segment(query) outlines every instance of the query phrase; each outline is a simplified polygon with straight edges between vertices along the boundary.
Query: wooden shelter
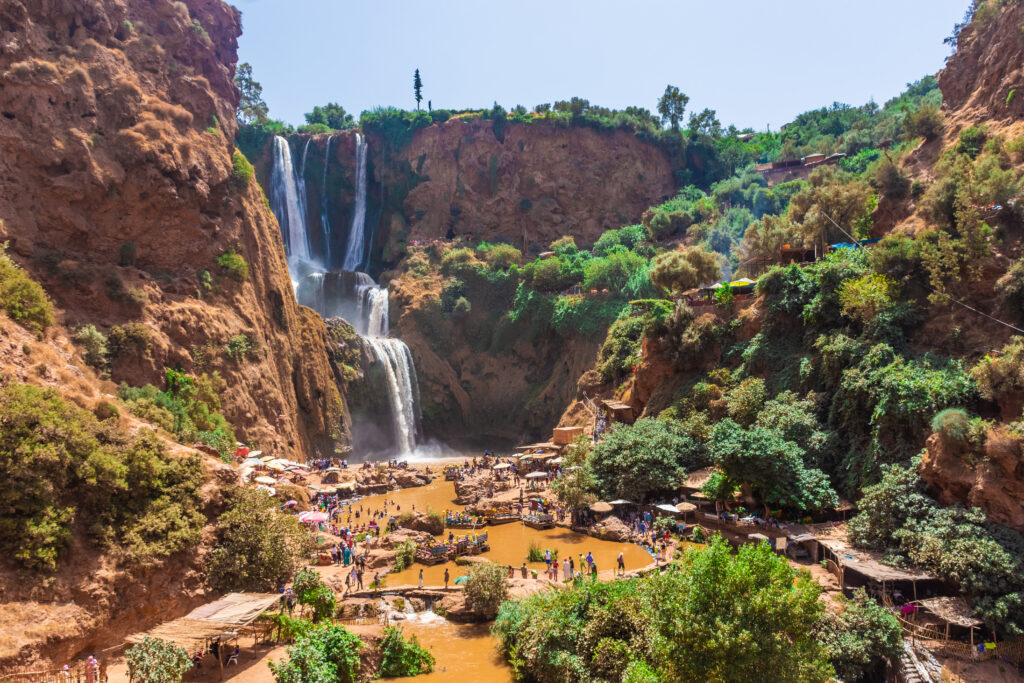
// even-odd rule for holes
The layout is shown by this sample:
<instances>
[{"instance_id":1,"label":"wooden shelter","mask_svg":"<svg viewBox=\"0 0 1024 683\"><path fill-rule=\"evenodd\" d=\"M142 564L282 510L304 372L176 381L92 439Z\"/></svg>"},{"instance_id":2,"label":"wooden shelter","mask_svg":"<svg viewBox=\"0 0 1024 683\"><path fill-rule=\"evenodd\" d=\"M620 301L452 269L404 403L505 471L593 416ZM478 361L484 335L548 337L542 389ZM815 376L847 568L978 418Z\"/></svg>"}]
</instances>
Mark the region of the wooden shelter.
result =
<instances>
[{"instance_id":1,"label":"wooden shelter","mask_svg":"<svg viewBox=\"0 0 1024 683\"><path fill-rule=\"evenodd\" d=\"M577 426L572 427L558 427L553 430L553 441L555 445L563 446L571 444L576 439L583 434L583 427Z\"/></svg>"},{"instance_id":2,"label":"wooden shelter","mask_svg":"<svg viewBox=\"0 0 1024 683\"><path fill-rule=\"evenodd\" d=\"M220 599L197 608L184 617L161 624L146 632L134 634L126 638L126 643L139 643L148 636L171 642L191 653L198 650L205 651L207 644L212 641L223 643L236 638L249 627L260 615L279 601L281 596L276 593L230 593ZM223 680L224 648L218 648L218 661L221 680Z\"/></svg>"},{"instance_id":3,"label":"wooden shelter","mask_svg":"<svg viewBox=\"0 0 1024 683\"><path fill-rule=\"evenodd\" d=\"M881 561L881 554L855 548L844 538L819 538L817 542L820 553L826 561L828 568L840 580L841 589L863 587L869 587L883 594L889 591L906 590L913 599L917 601L919 591L939 589L945 583L934 575L919 569L894 567Z\"/></svg>"},{"instance_id":4,"label":"wooden shelter","mask_svg":"<svg viewBox=\"0 0 1024 683\"><path fill-rule=\"evenodd\" d=\"M614 400L603 400L601 403L608 412L609 416L609 421L620 422L627 424L633 424L635 418L632 406L623 402Z\"/></svg>"}]
</instances>

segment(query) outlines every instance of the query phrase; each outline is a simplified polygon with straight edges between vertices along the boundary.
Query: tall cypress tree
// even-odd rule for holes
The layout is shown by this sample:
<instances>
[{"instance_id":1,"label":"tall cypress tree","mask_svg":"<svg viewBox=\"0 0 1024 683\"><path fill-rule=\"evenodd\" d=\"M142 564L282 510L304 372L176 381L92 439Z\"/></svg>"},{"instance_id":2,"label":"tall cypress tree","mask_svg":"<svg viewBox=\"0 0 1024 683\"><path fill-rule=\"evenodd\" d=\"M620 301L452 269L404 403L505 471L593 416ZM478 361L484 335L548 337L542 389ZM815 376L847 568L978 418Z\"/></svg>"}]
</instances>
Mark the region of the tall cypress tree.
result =
<instances>
[{"instance_id":1,"label":"tall cypress tree","mask_svg":"<svg viewBox=\"0 0 1024 683\"><path fill-rule=\"evenodd\" d=\"M422 81L420 75L419 69L417 68L414 74L414 93L415 99L417 103L417 110L421 109L420 108L420 103L422 100Z\"/></svg>"}]
</instances>

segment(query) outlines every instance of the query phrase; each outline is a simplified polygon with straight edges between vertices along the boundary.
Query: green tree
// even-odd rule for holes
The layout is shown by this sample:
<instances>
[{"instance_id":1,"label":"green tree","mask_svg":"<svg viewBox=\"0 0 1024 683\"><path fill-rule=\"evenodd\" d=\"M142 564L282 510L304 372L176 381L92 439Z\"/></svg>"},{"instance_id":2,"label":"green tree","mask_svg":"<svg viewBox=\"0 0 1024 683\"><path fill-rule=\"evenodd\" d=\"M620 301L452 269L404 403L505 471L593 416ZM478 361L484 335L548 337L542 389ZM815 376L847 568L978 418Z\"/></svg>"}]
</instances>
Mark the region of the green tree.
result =
<instances>
[{"instance_id":1,"label":"green tree","mask_svg":"<svg viewBox=\"0 0 1024 683\"><path fill-rule=\"evenodd\" d=\"M314 106L313 111L305 114L305 119L308 125L324 125L334 130L343 130L353 127L355 123L352 115L347 112L339 103L329 103L323 106Z\"/></svg>"},{"instance_id":2,"label":"green tree","mask_svg":"<svg viewBox=\"0 0 1024 683\"><path fill-rule=\"evenodd\" d=\"M690 98L679 90L677 86L668 85L663 95L659 100L657 109L663 124L668 122L673 129L678 129L680 120L682 120L685 110Z\"/></svg>"},{"instance_id":3,"label":"green tree","mask_svg":"<svg viewBox=\"0 0 1024 683\"><path fill-rule=\"evenodd\" d=\"M422 88L423 86L419 70L417 67L414 74L414 95L417 105L417 110L419 110L422 99Z\"/></svg>"},{"instance_id":4,"label":"green tree","mask_svg":"<svg viewBox=\"0 0 1024 683\"><path fill-rule=\"evenodd\" d=\"M43 288L26 273L7 253L7 242L0 245L0 309L4 310L12 320L41 337L43 333L54 321L53 305Z\"/></svg>"},{"instance_id":5,"label":"green tree","mask_svg":"<svg viewBox=\"0 0 1024 683\"><path fill-rule=\"evenodd\" d=\"M876 273L871 273L856 279L845 280L840 287L838 293L843 314L852 319L858 320L863 324L868 324L879 315L893 306L893 300L896 293L896 282L887 277Z\"/></svg>"},{"instance_id":6,"label":"green tree","mask_svg":"<svg viewBox=\"0 0 1024 683\"><path fill-rule=\"evenodd\" d=\"M722 127L714 110L706 108L698 114L691 114L688 127L690 132L695 135L705 135L716 139L722 136Z\"/></svg>"},{"instance_id":7,"label":"green tree","mask_svg":"<svg viewBox=\"0 0 1024 683\"><path fill-rule=\"evenodd\" d=\"M802 510L834 507L839 501L825 473L820 470L804 466L804 449L795 443L787 440L777 431L756 425L746 430L729 417L715 425L708 446L712 459L727 477L736 482L749 484L768 505L783 505Z\"/></svg>"},{"instance_id":8,"label":"green tree","mask_svg":"<svg viewBox=\"0 0 1024 683\"><path fill-rule=\"evenodd\" d=\"M685 291L717 280L722 275L717 255L700 246L666 252L656 257L651 275L651 279L654 285L668 296L679 297Z\"/></svg>"},{"instance_id":9,"label":"green tree","mask_svg":"<svg viewBox=\"0 0 1024 683\"><path fill-rule=\"evenodd\" d=\"M598 492L607 499L622 498L643 502L654 494L671 492L677 489L689 469L696 469L705 464L702 447L674 422L644 417L632 425L614 425L603 440L595 446L586 464Z\"/></svg>"},{"instance_id":10,"label":"green tree","mask_svg":"<svg viewBox=\"0 0 1024 683\"><path fill-rule=\"evenodd\" d=\"M843 608L839 614L826 610L817 628L816 638L823 643L839 678L850 683L866 680L878 680L871 675L877 674L887 660L892 660L902 652L902 633L898 620L890 611L868 596L862 587L855 592L853 599L840 598Z\"/></svg>"},{"instance_id":11,"label":"green tree","mask_svg":"<svg viewBox=\"0 0 1024 683\"><path fill-rule=\"evenodd\" d=\"M328 624L322 626L305 629L296 638L295 643L287 649L288 659L280 662L269 662L277 683L354 683L357 679L361 668L360 655L364 643L357 636L340 625Z\"/></svg>"},{"instance_id":12,"label":"green tree","mask_svg":"<svg viewBox=\"0 0 1024 683\"><path fill-rule=\"evenodd\" d=\"M334 615L336 607L336 601L333 591L327 587L319 573L312 569L304 569L296 574L293 583L293 589L300 604L310 606L313 611L312 622L317 623Z\"/></svg>"},{"instance_id":13,"label":"green tree","mask_svg":"<svg viewBox=\"0 0 1024 683\"><path fill-rule=\"evenodd\" d=\"M262 124L268 121L268 107L262 98L262 86L253 77L253 71L251 65L246 62L239 65L234 78L234 82L240 94L237 116L240 123L247 124Z\"/></svg>"},{"instance_id":14,"label":"green tree","mask_svg":"<svg viewBox=\"0 0 1024 683\"><path fill-rule=\"evenodd\" d=\"M797 574L766 545L743 545L735 556L726 542L716 536L708 548L686 552L678 565L661 574L609 583L582 581L572 590L544 592L519 601L505 601L492 628L518 679L541 683L555 683L568 680L641 681L717 681L736 683L758 680L825 683L833 674L825 648L816 641L814 629L825 609L818 598L822 589L805 573Z\"/></svg>"},{"instance_id":15,"label":"green tree","mask_svg":"<svg viewBox=\"0 0 1024 683\"><path fill-rule=\"evenodd\" d=\"M507 571L500 565L488 562L475 564L470 567L464 593L467 601L471 608L483 615L488 620L493 619L497 613L499 607L508 595L508 587L506 581Z\"/></svg>"},{"instance_id":16,"label":"green tree","mask_svg":"<svg viewBox=\"0 0 1024 683\"><path fill-rule=\"evenodd\" d=\"M238 488L231 492L231 503L218 522L218 545L211 554L207 569L209 582L216 590L231 591L271 591L290 578L304 562L312 547L312 539L294 516L283 514L275 503L275 499L262 490Z\"/></svg>"},{"instance_id":17,"label":"green tree","mask_svg":"<svg viewBox=\"0 0 1024 683\"><path fill-rule=\"evenodd\" d=\"M184 673L192 667L192 662L187 651L171 642L146 635L142 642L132 646L125 653L130 678L133 683L179 683Z\"/></svg>"}]
</instances>

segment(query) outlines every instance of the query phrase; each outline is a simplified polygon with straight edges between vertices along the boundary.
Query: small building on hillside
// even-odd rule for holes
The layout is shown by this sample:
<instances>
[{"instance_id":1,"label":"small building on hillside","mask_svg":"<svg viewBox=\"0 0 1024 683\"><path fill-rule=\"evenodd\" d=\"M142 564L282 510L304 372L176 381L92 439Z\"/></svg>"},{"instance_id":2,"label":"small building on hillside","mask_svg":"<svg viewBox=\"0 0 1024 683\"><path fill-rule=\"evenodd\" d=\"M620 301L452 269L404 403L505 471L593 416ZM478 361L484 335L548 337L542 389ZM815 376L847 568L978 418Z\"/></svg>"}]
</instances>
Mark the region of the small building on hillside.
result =
<instances>
[{"instance_id":1,"label":"small building on hillside","mask_svg":"<svg viewBox=\"0 0 1024 683\"><path fill-rule=\"evenodd\" d=\"M610 422L621 422L627 424L633 424L635 418L632 407L628 404L614 400L606 399L601 402L602 406L607 410Z\"/></svg>"}]
</instances>

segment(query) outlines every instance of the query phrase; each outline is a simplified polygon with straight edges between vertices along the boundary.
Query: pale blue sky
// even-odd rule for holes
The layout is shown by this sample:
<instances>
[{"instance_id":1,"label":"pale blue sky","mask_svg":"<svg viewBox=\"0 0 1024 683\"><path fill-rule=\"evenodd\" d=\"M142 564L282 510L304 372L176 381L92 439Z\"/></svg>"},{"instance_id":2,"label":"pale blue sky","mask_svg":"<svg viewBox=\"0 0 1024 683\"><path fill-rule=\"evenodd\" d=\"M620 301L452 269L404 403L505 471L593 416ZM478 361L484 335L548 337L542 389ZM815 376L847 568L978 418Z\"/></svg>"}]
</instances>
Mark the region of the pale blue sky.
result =
<instances>
[{"instance_id":1,"label":"pale blue sky","mask_svg":"<svg viewBox=\"0 0 1024 683\"><path fill-rule=\"evenodd\" d=\"M244 15L239 60L251 62L273 116L299 126L313 106L335 100L354 114L381 104L413 108L412 74L418 66L424 82L424 109L429 98L435 108L532 105L577 96L607 107L643 106L652 110L668 82L678 86L691 97L689 111L714 108L725 125L777 128L798 113L837 101L860 105L873 97L880 104L901 91L906 83L939 70L950 50L941 42L964 13L969 0L640 0L629 2L602 0L520 0L498 3L485 0L363 0L235 0Z\"/></svg>"}]
</instances>

